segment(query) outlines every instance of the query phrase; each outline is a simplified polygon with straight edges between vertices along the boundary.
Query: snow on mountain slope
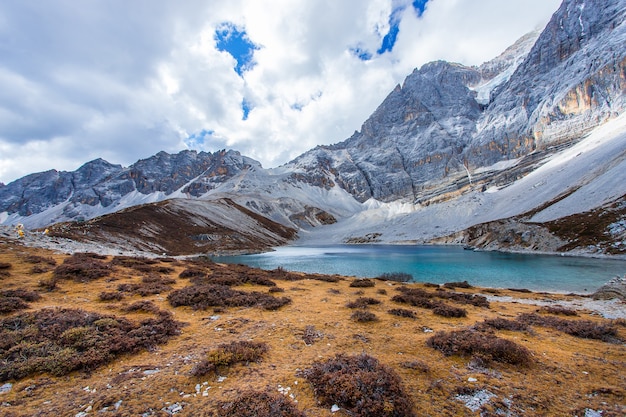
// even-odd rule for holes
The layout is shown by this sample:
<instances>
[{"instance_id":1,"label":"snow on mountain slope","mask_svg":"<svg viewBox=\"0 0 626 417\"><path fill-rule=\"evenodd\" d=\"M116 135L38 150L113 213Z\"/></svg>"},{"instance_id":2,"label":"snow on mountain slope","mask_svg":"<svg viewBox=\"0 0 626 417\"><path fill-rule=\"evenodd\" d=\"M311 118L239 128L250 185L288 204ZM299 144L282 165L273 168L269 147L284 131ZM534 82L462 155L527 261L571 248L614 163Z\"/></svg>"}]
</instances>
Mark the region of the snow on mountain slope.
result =
<instances>
[{"instance_id":1,"label":"snow on mountain slope","mask_svg":"<svg viewBox=\"0 0 626 417\"><path fill-rule=\"evenodd\" d=\"M425 243L435 238L450 235L481 223L508 218L532 211L543 206L548 202L555 201L535 213L531 220L535 222L543 222L591 210L626 195L626 114L598 128L575 145L551 156L538 168L526 176L501 189L475 190L441 203L424 206L408 206L398 203L367 203L368 209L340 221L336 224L302 233L298 244L340 243L370 236L376 236L365 240L381 243ZM514 165L503 170L515 169Z\"/></svg>"}]
</instances>

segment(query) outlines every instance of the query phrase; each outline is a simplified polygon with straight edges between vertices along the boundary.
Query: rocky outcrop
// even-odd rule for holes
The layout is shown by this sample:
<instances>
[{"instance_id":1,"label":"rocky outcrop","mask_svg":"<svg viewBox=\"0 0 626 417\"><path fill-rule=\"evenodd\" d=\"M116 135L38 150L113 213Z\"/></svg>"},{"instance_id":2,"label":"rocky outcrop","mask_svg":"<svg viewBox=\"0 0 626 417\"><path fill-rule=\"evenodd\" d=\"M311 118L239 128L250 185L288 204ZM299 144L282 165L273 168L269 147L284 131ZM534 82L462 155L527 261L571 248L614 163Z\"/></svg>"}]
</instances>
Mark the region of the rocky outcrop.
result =
<instances>
[{"instance_id":1,"label":"rocky outcrop","mask_svg":"<svg viewBox=\"0 0 626 417\"><path fill-rule=\"evenodd\" d=\"M626 302L626 276L622 277L616 277L611 280L598 289L593 295L592 293L592 298L597 300L620 299Z\"/></svg>"}]
</instances>

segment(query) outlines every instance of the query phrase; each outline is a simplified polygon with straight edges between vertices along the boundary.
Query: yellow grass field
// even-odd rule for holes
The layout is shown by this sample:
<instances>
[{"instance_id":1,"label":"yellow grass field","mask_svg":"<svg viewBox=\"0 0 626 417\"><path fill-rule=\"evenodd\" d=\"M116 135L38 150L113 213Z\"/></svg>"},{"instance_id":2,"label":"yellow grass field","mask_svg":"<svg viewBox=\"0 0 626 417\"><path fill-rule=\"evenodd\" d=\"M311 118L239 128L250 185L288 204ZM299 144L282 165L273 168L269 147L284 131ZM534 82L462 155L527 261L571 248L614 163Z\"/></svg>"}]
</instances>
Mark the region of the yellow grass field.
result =
<instances>
[{"instance_id":1,"label":"yellow grass field","mask_svg":"<svg viewBox=\"0 0 626 417\"><path fill-rule=\"evenodd\" d=\"M626 321L604 319L585 310L572 317L541 311L538 306L519 302L490 302L488 308L437 298L438 302L467 310L467 317L449 318L437 315L430 309L392 301L399 288L422 289L428 293L457 293L507 296L554 301L554 306L578 296L465 288L435 288L373 279L373 287L352 287L353 277L335 277L336 283L324 277L276 271L265 272L244 267L168 259L159 260L137 269L130 260L115 264L112 257L97 260L110 268L108 275L88 280L59 279L53 289L54 272L68 256L7 241L0 243L0 290L5 291L20 289L39 293L40 299L27 302L26 308L1 314L3 337L10 337L9 318L43 309L66 308L125 318L134 323L156 316L154 311L129 311L128 307L140 301L150 301L157 309L171 312L174 320L183 323L179 333L163 343L136 352L116 354L111 360L91 370L76 370L59 377L46 372L0 381L6 392L0 394L0 416L201 416L222 415L224 405L236 400L243 391L269 392L283 397L307 416L354 416L340 405L321 403L305 375L314 363L334 358L337 354L352 355L368 354L397 373L416 416L578 416L601 411L603 416L626 416ZM552 327L533 325L526 331L490 330L486 332L528 349L531 354L529 364L511 364L468 355L446 355L426 344L436 332L468 329L484 320L498 318L514 320L522 313L535 313L540 317L590 321L617 330L614 336L601 340L576 337ZM167 298L170 293L193 284L178 275L191 267L203 269L208 278L254 276L267 278L276 284L270 295L289 298L292 302L273 311L258 307L210 307L201 311L187 306L172 307ZM194 377L194 368L221 345L234 341L253 341L267 344L268 350L258 361L217 366L216 371ZM231 287L239 291L269 294L272 286L247 283ZM165 282L161 293L140 295L142 283ZM351 318L355 311L373 312L376 320L362 323ZM348 308L348 303L369 297L380 302L363 308ZM392 315L391 308L413 311L415 318ZM120 293L120 299L101 300L101 293ZM13 364L2 356L0 367L7 369ZM13 346L4 340L0 355Z\"/></svg>"}]
</instances>

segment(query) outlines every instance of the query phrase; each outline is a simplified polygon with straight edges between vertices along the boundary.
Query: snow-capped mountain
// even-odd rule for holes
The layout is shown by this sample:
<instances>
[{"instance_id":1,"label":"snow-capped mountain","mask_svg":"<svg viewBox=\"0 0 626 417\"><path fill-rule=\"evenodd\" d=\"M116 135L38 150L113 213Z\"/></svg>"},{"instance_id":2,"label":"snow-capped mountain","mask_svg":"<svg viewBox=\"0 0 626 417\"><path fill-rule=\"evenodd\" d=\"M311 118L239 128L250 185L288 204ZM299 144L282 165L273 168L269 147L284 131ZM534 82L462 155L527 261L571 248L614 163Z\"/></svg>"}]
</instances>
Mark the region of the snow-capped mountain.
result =
<instances>
[{"instance_id":1,"label":"snow-capped mountain","mask_svg":"<svg viewBox=\"0 0 626 417\"><path fill-rule=\"evenodd\" d=\"M186 151L172 155L163 152L125 168L97 159L72 172L51 171L30 175L0 187L0 223L40 227L58 221L88 219L136 205L177 198L209 201L222 197L286 226L300 229L301 240L312 242L419 242L436 241L475 243L477 231L464 233L466 229L508 218L522 234L528 232L526 223L543 224L543 232L554 234L547 223L585 212L614 213L605 227L617 230L623 221L626 190L626 24L626 4L621 0L565 0L542 32L528 34L493 60L475 68L441 61L422 65L397 86L354 134L341 143L314 148L282 167L267 170L255 161L231 150L212 153ZM497 240L508 233L501 230L489 239ZM618 232L614 241L625 247ZM525 247L542 249L535 241Z\"/></svg>"}]
</instances>

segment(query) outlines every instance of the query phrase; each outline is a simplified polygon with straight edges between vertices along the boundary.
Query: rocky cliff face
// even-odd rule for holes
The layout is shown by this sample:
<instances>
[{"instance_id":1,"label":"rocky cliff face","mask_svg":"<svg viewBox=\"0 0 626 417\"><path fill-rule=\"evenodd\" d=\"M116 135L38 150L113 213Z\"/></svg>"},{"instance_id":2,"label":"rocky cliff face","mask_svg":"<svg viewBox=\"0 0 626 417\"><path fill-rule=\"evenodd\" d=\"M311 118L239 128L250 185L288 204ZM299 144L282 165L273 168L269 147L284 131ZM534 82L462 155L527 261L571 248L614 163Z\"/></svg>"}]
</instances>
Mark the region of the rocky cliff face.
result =
<instances>
[{"instance_id":1,"label":"rocky cliff face","mask_svg":"<svg viewBox=\"0 0 626 417\"><path fill-rule=\"evenodd\" d=\"M315 184L323 182L320 178L326 178L342 187L362 202L370 198L385 201L403 199L414 201L421 190L438 181L452 170L456 172L463 166L462 151L473 136L481 111L474 92L466 86L479 82L481 75L476 69L440 61L425 65L408 76L402 86L397 86L363 125L360 131L344 142L336 145L317 148L291 162L287 167L302 174L302 180Z\"/></svg>"},{"instance_id":2,"label":"rocky cliff face","mask_svg":"<svg viewBox=\"0 0 626 417\"><path fill-rule=\"evenodd\" d=\"M626 27L624 23L626 8L622 1L580 0L566 0L548 23L526 58L507 82L495 89L491 96L491 101L477 127L477 133L466 153L474 166L488 165L499 160L515 158L538 149L545 149L551 146L576 140L610 118L622 112L626 104L624 93L626 89L626 50L623 46L626 41Z\"/></svg>"}]
</instances>

